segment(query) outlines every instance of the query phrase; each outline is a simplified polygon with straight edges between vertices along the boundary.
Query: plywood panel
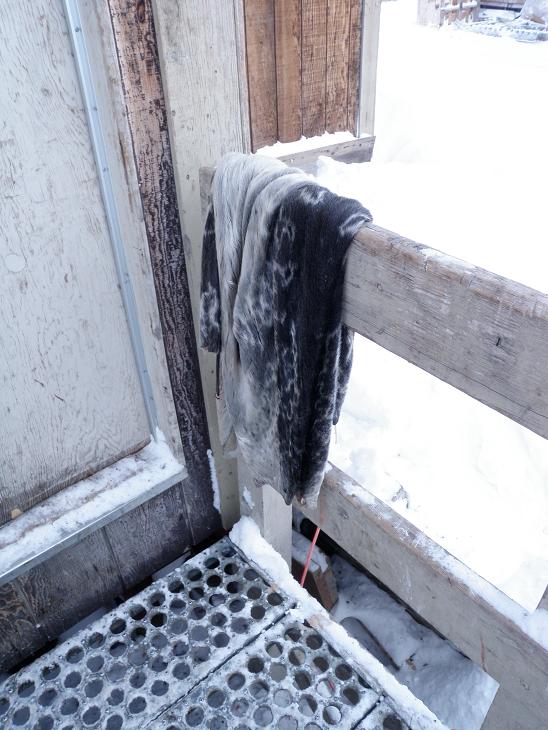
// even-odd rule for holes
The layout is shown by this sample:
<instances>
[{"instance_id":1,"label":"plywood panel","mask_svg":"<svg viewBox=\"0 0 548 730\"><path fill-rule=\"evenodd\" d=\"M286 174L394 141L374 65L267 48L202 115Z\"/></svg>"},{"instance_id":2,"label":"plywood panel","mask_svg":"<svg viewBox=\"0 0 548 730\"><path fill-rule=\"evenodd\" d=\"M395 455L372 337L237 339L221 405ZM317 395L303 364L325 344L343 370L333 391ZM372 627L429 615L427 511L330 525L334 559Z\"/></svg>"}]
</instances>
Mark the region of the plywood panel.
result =
<instances>
[{"instance_id":1,"label":"plywood panel","mask_svg":"<svg viewBox=\"0 0 548 730\"><path fill-rule=\"evenodd\" d=\"M276 72L277 80L278 139L283 142L298 140L302 134L301 77L301 0L276 0L275 11Z\"/></svg>"},{"instance_id":2,"label":"plywood panel","mask_svg":"<svg viewBox=\"0 0 548 730\"><path fill-rule=\"evenodd\" d=\"M245 0L245 28L248 86L251 91L249 98L252 150L254 151L266 145L272 144L278 140L275 42L274 23L274 0Z\"/></svg>"},{"instance_id":3,"label":"plywood panel","mask_svg":"<svg viewBox=\"0 0 548 730\"><path fill-rule=\"evenodd\" d=\"M328 0L327 25L327 63L326 86L326 127L328 132L334 132L348 129L348 111L347 107L349 58L350 22L350 0Z\"/></svg>"},{"instance_id":4,"label":"plywood panel","mask_svg":"<svg viewBox=\"0 0 548 730\"><path fill-rule=\"evenodd\" d=\"M327 54L326 38L327 26L327 0L302 0L302 101L303 135L307 137L324 134L326 128L326 88Z\"/></svg>"},{"instance_id":5,"label":"plywood panel","mask_svg":"<svg viewBox=\"0 0 548 730\"><path fill-rule=\"evenodd\" d=\"M0 411L3 427L0 431L0 523L86 474L134 450L148 438L148 428L111 251L111 246L75 68L60 0L52 3L9 0L0 6L0 63L5 72L0 90L0 106L4 111L0 164L3 172L0 213L0 308L4 325L0 329Z\"/></svg>"}]
</instances>

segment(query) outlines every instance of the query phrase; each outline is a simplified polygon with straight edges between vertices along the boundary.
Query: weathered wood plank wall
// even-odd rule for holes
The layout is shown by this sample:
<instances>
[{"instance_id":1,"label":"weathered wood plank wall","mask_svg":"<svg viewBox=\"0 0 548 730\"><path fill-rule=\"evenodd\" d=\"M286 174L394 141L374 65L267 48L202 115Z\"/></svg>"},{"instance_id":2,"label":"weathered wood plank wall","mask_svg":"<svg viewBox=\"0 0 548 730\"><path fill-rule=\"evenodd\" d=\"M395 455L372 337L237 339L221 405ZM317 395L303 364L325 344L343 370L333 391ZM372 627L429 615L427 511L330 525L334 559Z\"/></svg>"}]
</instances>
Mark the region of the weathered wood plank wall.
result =
<instances>
[{"instance_id":1,"label":"weathered wood plank wall","mask_svg":"<svg viewBox=\"0 0 548 730\"><path fill-rule=\"evenodd\" d=\"M312 136L346 129L357 134L357 117L360 81L360 59L362 16L362 0L245 0L247 70L252 144L253 151L277 140L284 142L298 140L302 135Z\"/></svg>"},{"instance_id":2,"label":"weathered wood plank wall","mask_svg":"<svg viewBox=\"0 0 548 730\"><path fill-rule=\"evenodd\" d=\"M5 71L0 93L3 121L0 163L2 186L0 193L0 311L4 320L0 330L0 525L74 482L141 448L149 439L149 430L111 247L111 243L75 67L60 2L47 9L48 32L44 27L44 16L32 8L32 1L0 3L0 64Z\"/></svg>"},{"instance_id":3,"label":"weathered wood plank wall","mask_svg":"<svg viewBox=\"0 0 548 730\"><path fill-rule=\"evenodd\" d=\"M141 225L144 217L165 342L177 352L177 363L169 368L177 416L175 428L179 431L189 476L181 483L30 571L13 582L0 587L0 671L9 669L43 648L58 635L101 605L107 605L220 528L219 514L213 509L210 477L206 453L208 436L197 366L196 350L183 254L183 241L179 226L175 186L150 0L135 3L123 0L104 0L83 4L84 30L94 41L97 63L105 62L107 70L105 84L109 84L107 97L113 99L117 123L116 144L125 163L120 173L131 190L133 218ZM162 345L162 337L151 315L148 320L155 330L154 340ZM146 272L149 257L141 255L138 268ZM53 11L50 3L43 16Z\"/></svg>"}]
</instances>

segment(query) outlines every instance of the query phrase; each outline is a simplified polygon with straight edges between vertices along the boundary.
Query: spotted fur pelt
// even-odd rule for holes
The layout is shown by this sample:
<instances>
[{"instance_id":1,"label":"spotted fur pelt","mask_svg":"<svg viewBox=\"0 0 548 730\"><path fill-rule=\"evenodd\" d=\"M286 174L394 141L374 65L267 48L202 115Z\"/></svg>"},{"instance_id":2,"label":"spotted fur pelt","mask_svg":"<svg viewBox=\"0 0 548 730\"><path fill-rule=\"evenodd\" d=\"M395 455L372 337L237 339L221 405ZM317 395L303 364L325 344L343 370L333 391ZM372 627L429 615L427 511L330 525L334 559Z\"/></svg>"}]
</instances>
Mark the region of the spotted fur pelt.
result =
<instances>
[{"instance_id":1,"label":"spotted fur pelt","mask_svg":"<svg viewBox=\"0 0 548 730\"><path fill-rule=\"evenodd\" d=\"M352 334L341 322L344 265L348 248L358 228L372 217L358 202L334 195L308 177L276 160L258 156L234 154L224 157L216 170L212 188L212 203L207 218L203 244L200 334L202 347L219 354L224 411L221 415L221 437L225 449L235 442L258 484L268 483L282 493L288 505L294 496L315 505L325 470L332 424L337 422L348 382L352 358Z\"/></svg>"}]
</instances>

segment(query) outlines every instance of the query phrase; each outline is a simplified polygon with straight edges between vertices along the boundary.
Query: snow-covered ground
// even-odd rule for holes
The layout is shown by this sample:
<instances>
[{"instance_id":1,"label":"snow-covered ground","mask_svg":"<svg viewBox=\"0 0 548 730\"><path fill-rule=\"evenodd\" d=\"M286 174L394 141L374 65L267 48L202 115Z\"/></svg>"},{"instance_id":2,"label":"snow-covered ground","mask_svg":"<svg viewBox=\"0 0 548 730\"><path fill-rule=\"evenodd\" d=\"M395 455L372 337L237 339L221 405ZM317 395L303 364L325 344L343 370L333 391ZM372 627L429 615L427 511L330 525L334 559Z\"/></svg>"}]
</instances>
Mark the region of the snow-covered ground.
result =
<instances>
[{"instance_id":1,"label":"snow-covered ground","mask_svg":"<svg viewBox=\"0 0 548 730\"><path fill-rule=\"evenodd\" d=\"M360 199L372 212L377 224L543 291L548 291L548 230L546 222L548 153L548 43L530 45L450 29L436 30L415 25L416 2L409 0L382 3L375 154L373 163L346 165L322 157L319 164L319 181L339 193ZM531 611L535 608L548 582L548 442L364 339L357 337L352 380L329 459L395 508L470 567Z\"/></svg>"},{"instance_id":2,"label":"snow-covered ground","mask_svg":"<svg viewBox=\"0 0 548 730\"><path fill-rule=\"evenodd\" d=\"M432 630L416 622L403 607L364 575L339 556L335 556L332 563L340 598L330 615L339 622L350 616L360 620L381 644L398 667L394 674L399 681L409 687L416 697L425 703L447 727L457 730L479 730L498 687L497 683Z\"/></svg>"}]
</instances>

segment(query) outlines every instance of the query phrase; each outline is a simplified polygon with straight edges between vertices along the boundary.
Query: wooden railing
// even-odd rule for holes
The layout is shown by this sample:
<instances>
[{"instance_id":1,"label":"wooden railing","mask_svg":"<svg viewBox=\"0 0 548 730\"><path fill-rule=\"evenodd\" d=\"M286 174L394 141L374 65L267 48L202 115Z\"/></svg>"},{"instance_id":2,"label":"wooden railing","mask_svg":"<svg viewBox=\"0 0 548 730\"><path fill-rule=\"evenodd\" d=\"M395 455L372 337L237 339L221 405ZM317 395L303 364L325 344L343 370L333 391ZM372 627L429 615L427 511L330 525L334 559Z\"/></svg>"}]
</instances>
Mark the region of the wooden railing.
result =
<instances>
[{"instance_id":1,"label":"wooden railing","mask_svg":"<svg viewBox=\"0 0 548 730\"><path fill-rule=\"evenodd\" d=\"M361 229L351 245L346 272L343 316L346 324L362 335L540 435L548 439L548 295L462 261L371 224ZM511 599L468 568L361 485L348 489L354 480L334 468L326 476L316 509L297 504L298 508L386 586L501 684L484 725L484 730L528 730L545 726L548 703L548 649L526 630L531 616ZM252 486L253 507L241 498L242 513L252 514L267 538L286 556L289 551L291 513L275 492ZM201 174L204 204L211 184L212 168Z\"/></svg>"}]
</instances>

